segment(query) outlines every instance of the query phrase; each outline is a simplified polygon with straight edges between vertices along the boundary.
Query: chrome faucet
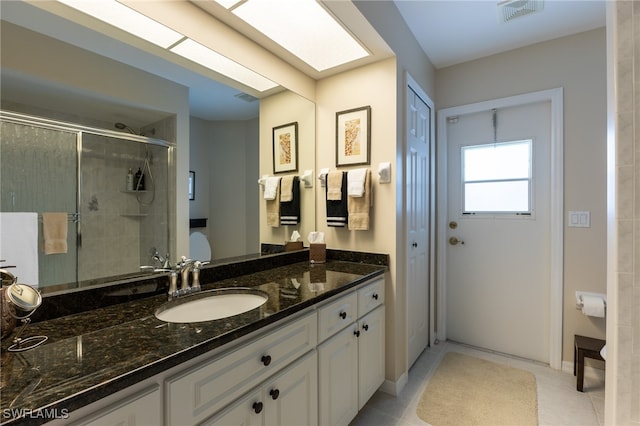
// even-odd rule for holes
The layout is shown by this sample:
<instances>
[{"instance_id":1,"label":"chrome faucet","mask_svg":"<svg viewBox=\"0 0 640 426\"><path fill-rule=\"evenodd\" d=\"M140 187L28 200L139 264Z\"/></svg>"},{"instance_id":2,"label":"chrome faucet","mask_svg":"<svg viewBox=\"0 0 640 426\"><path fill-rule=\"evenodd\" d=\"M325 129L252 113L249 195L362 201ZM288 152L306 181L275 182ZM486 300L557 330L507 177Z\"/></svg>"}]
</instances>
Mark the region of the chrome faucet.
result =
<instances>
[{"instance_id":1,"label":"chrome faucet","mask_svg":"<svg viewBox=\"0 0 640 426\"><path fill-rule=\"evenodd\" d=\"M199 280L199 275L201 267L206 263L204 262L198 261L194 261L193 263L192 272L192 276L191 291L198 291L202 288L201 287Z\"/></svg>"},{"instance_id":2,"label":"chrome faucet","mask_svg":"<svg viewBox=\"0 0 640 426\"><path fill-rule=\"evenodd\" d=\"M177 292L180 294L186 294L192 291L192 289L189 285L189 274L193 267L194 261L190 259L186 259L186 257L182 255L182 259L178 266L179 266L181 283L180 290Z\"/></svg>"}]
</instances>

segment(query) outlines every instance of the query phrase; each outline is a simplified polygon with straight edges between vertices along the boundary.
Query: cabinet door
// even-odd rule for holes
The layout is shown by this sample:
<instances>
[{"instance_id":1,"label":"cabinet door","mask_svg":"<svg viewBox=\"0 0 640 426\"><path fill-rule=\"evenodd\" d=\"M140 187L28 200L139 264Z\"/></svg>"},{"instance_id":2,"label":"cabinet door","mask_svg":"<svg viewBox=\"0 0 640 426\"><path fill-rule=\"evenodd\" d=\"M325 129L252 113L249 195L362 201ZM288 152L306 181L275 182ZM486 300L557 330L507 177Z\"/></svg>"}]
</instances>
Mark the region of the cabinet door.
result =
<instances>
[{"instance_id":1,"label":"cabinet door","mask_svg":"<svg viewBox=\"0 0 640 426\"><path fill-rule=\"evenodd\" d=\"M353 324L344 330L328 340L318 348L319 361L318 365L319 401L319 423L324 426L335 425L347 425L354 418L358 411L358 341L355 335L357 324Z\"/></svg>"},{"instance_id":2,"label":"cabinet door","mask_svg":"<svg viewBox=\"0 0 640 426\"><path fill-rule=\"evenodd\" d=\"M358 351L359 409L363 409L362 408L384 381L385 375L385 314L384 307L382 305L358 321L360 333L358 340Z\"/></svg>"},{"instance_id":3,"label":"cabinet door","mask_svg":"<svg viewBox=\"0 0 640 426\"><path fill-rule=\"evenodd\" d=\"M206 426L231 426L260 426L264 425L264 413L265 409L263 399L263 392L259 389L241 398L219 413L203 422L199 425Z\"/></svg>"},{"instance_id":4,"label":"cabinet door","mask_svg":"<svg viewBox=\"0 0 640 426\"><path fill-rule=\"evenodd\" d=\"M317 352L313 351L272 380L264 388L265 414L265 424L269 426L313 426L318 425L318 393Z\"/></svg>"}]
</instances>

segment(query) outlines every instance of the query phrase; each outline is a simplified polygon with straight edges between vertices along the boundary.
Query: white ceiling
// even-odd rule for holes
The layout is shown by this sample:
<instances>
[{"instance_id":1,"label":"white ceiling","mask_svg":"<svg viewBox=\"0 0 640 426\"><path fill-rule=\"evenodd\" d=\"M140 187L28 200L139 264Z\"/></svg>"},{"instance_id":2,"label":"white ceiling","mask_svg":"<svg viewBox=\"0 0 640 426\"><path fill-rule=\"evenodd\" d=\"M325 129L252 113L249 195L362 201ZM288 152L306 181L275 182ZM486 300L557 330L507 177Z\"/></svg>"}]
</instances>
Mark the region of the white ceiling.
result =
<instances>
[{"instance_id":1,"label":"white ceiling","mask_svg":"<svg viewBox=\"0 0 640 426\"><path fill-rule=\"evenodd\" d=\"M412 32L435 67L441 68L541 42L605 26L606 0L546 0L541 12L520 17L503 24L498 19L498 1L478 0L394 0L395 4Z\"/></svg>"}]
</instances>

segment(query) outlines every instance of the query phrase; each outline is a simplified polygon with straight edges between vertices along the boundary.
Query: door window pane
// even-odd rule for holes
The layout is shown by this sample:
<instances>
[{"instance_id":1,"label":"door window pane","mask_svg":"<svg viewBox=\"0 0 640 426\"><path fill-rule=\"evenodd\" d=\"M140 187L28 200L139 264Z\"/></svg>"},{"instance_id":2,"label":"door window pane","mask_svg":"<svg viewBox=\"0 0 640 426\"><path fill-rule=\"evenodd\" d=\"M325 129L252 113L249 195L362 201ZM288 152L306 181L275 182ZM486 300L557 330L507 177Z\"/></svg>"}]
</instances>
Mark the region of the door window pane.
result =
<instances>
[{"instance_id":1,"label":"door window pane","mask_svg":"<svg viewBox=\"0 0 640 426\"><path fill-rule=\"evenodd\" d=\"M528 140L471 146L462 147L463 192L463 213L467 214L478 213L520 213L529 214L531 210L531 199L532 141Z\"/></svg>"}]
</instances>

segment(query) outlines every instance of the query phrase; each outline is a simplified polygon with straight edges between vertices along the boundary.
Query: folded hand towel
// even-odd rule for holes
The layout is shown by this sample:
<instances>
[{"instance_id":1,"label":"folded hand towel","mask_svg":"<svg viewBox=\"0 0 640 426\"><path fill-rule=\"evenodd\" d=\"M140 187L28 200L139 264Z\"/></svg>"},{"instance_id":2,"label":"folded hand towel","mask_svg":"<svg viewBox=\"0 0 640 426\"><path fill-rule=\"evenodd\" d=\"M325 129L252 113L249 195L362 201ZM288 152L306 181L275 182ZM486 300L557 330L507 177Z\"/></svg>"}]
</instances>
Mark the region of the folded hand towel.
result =
<instances>
[{"instance_id":1,"label":"folded hand towel","mask_svg":"<svg viewBox=\"0 0 640 426\"><path fill-rule=\"evenodd\" d=\"M11 269L11 273L18 277L20 283L23 283L38 287L39 281L38 250L38 215L34 212L0 212L0 259L4 259L8 265L15 265L16 269Z\"/></svg>"},{"instance_id":2,"label":"folded hand towel","mask_svg":"<svg viewBox=\"0 0 640 426\"><path fill-rule=\"evenodd\" d=\"M334 227L345 227L348 219L347 192L347 173L343 172L337 172L342 181L341 186L341 195L339 200L333 200L329 199L329 187L327 184L326 204L327 226Z\"/></svg>"},{"instance_id":3,"label":"folded hand towel","mask_svg":"<svg viewBox=\"0 0 640 426\"><path fill-rule=\"evenodd\" d=\"M276 195L280 181L280 177L267 177L265 184L264 195L264 200L274 200L276 197Z\"/></svg>"},{"instance_id":4,"label":"folded hand towel","mask_svg":"<svg viewBox=\"0 0 640 426\"><path fill-rule=\"evenodd\" d=\"M360 197L348 196L348 230L368 230L370 218L369 211L372 201L371 178L370 170L366 169L364 184L364 194Z\"/></svg>"},{"instance_id":5,"label":"folded hand towel","mask_svg":"<svg viewBox=\"0 0 640 426\"><path fill-rule=\"evenodd\" d=\"M290 191L292 195L291 201L283 201L282 194L280 198L280 225L297 225L300 221L300 181L298 176L293 176ZM284 186L285 177L283 178L281 187Z\"/></svg>"},{"instance_id":6,"label":"folded hand towel","mask_svg":"<svg viewBox=\"0 0 640 426\"><path fill-rule=\"evenodd\" d=\"M340 171L330 171L327 176L327 195L326 200L338 201L342 199L342 184L344 172Z\"/></svg>"},{"instance_id":7,"label":"folded hand towel","mask_svg":"<svg viewBox=\"0 0 640 426\"><path fill-rule=\"evenodd\" d=\"M280 194L279 177L275 188L275 194L273 199L266 199L266 205L267 225L273 227L280 227Z\"/></svg>"},{"instance_id":8,"label":"folded hand towel","mask_svg":"<svg viewBox=\"0 0 640 426\"><path fill-rule=\"evenodd\" d=\"M289 176L285 176L281 178L280 191L280 202L290 202L293 198L293 186L294 176L293 175Z\"/></svg>"},{"instance_id":9,"label":"folded hand towel","mask_svg":"<svg viewBox=\"0 0 640 426\"><path fill-rule=\"evenodd\" d=\"M44 251L45 255L67 253L67 241L68 219L67 213L42 213L43 227Z\"/></svg>"},{"instance_id":10,"label":"folded hand towel","mask_svg":"<svg viewBox=\"0 0 640 426\"><path fill-rule=\"evenodd\" d=\"M362 197L365 192L365 176L369 170L368 168L361 168L348 171L348 195L351 197Z\"/></svg>"}]
</instances>

